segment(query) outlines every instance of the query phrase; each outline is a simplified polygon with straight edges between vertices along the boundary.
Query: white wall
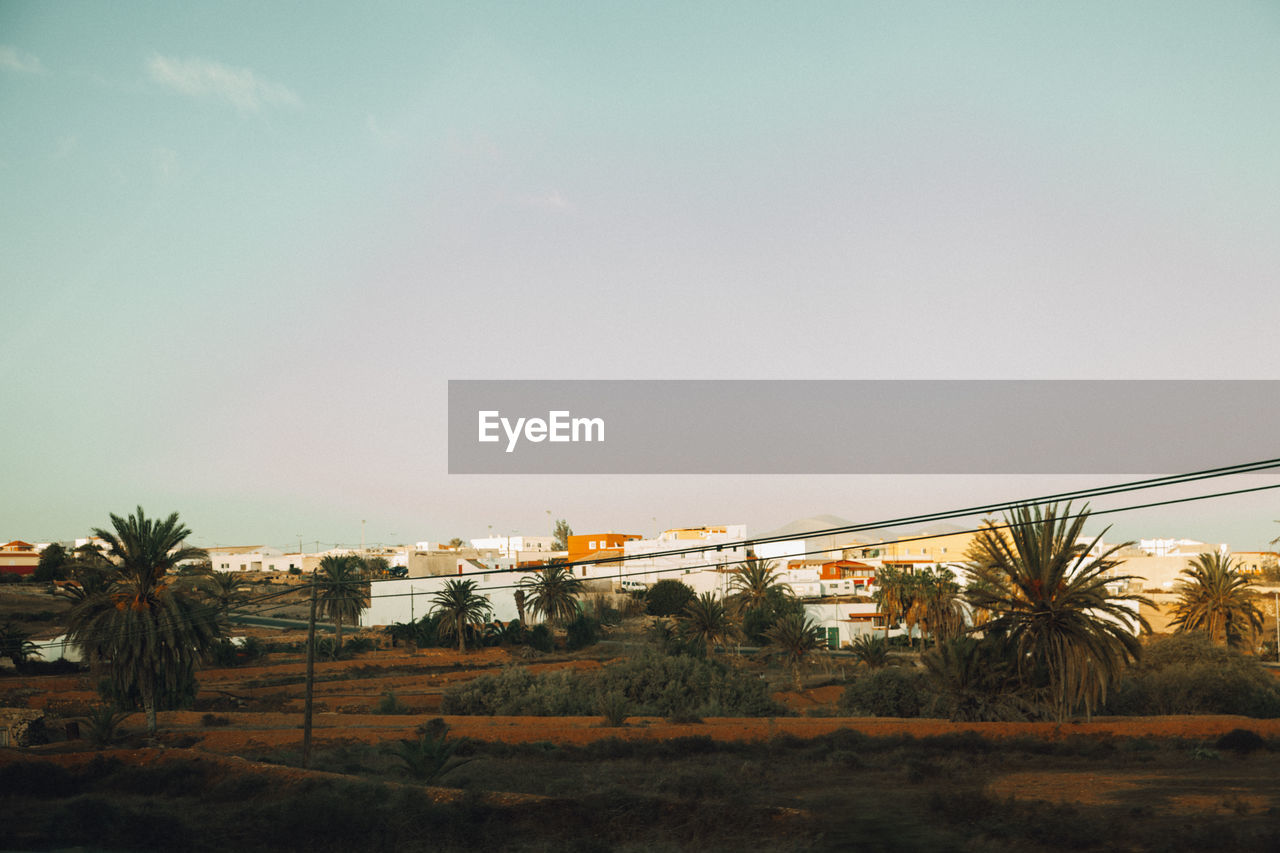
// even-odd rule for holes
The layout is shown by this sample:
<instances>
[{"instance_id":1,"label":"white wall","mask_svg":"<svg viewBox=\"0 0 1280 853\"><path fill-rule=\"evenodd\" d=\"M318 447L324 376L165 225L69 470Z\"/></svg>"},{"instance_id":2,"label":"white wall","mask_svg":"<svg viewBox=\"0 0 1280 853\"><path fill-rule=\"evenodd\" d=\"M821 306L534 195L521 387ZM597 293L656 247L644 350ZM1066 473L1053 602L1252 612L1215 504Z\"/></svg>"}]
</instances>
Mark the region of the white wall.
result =
<instances>
[{"instance_id":1,"label":"white wall","mask_svg":"<svg viewBox=\"0 0 1280 853\"><path fill-rule=\"evenodd\" d=\"M838 631L840 648L847 643L851 643L856 637L873 633L883 637L883 629L873 629L870 621L862 622L852 622L846 620L853 614L872 615L877 611L874 603L823 603L805 603L805 615L825 631L834 626ZM902 634L900 629L890 634Z\"/></svg>"},{"instance_id":2,"label":"white wall","mask_svg":"<svg viewBox=\"0 0 1280 853\"><path fill-rule=\"evenodd\" d=\"M408 622L426 615L432 608L432 595L442 590L449 581L461 579L477 582L477 593L488 599L493 609L491 618L505 622L519 617L515 602L514 593L521 578L530 577L530 573L494 572L470 574L473 569L467 568L468 574L462 577L446 575L374 582L371 586L371 606L362 613L360 626L388 625L398 622Z\"/></svg>"},{"instance_id":3,"label":"white wall","mask_svg":"<svg viewBox=\"0 0 1280 853\"><path fill-rule=\"evenodd\" d=\"M64 634L49 640L33 642L36 647L35 656L50 662L63 658L72 662L79 662L83 659L80 647L68 641L68 637Z\"/></svg>"},{"instance_id":4,"label":"white wall","mask_svg":"<svg viewBox=\"0 0 1280 853\"><path fill-rule=\"evenodd\" d=\"M516 557L518 554L520 559L539 559L538 555L544 555L553 551L554 538L550 537L535 537L516 535L510 536L496 536L474 539L470 540L472 547L481 550L496 550L502 557Z\"/></svg>"},{"instance_id":5,"label":"white wall","mask_svg":"<svg viewBox=\"0 0 1280 853\"><path fill-rule=\"evenodd\" d=\"M623 563L623 574L630 579L652 584L664 579L675 579L690 583L687 579L691 574L718 567L731 567L749 558L746 549L742 547L716 549L717 545L741 541L745 536L745 525L727 526L727 533L708 533L704 539L677 539L665 532L656 539L630 540L624 543L623 552L628 559ZM662 556L663 551L695 549L687 553ZM705 579L696 583L707 585Z\"/></svg>"}]
</instances>

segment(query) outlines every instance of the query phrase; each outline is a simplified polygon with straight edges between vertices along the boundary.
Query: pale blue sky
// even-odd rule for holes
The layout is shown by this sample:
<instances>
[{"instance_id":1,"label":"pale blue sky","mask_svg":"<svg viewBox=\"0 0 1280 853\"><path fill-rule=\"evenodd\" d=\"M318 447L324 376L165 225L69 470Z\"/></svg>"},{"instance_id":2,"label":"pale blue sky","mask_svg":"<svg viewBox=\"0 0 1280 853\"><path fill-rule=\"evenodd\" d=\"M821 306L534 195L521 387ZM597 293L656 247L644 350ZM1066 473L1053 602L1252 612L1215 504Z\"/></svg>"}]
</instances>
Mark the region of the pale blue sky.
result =
<instances>
[{"instance_id":1,"label":"pale blue sky","mask_svg":"<svg viewBox=\"0 0 1280 853\"><path fill-rule=\"evenodd\" d=\"M1280 270L1280 7L1270 3L696 3L207 3L0 3L0 263L6 336L0 383L11 408L0 427L7 483L0 505L0 537L70 538L139 503L154 513L178 509L203 542L357 541L362 517L371 542L546 531L549 511L583 531L742 521L759 530L822 511L861 520L1052 491L1077 479L448 477L443 403L449 378L1278 378L1276 270ZM1279 532L1280 500L1271 496L1117 520L1124 536L1191 535L1255 548Z\"/></svg>"}]
</instances>

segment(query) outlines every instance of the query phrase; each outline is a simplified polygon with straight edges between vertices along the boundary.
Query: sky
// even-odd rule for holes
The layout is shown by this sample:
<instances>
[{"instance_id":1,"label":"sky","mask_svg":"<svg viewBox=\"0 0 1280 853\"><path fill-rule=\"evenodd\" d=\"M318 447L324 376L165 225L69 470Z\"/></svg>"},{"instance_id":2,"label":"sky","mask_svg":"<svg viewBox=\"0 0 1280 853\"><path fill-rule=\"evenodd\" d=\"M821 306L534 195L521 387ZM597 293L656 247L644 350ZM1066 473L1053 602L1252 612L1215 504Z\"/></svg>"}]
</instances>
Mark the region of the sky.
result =
<instances>
[{"instance_id":1,"label":"sky","mask_svg":"<svg viewBox=\"0 0 1280 853\"><path fill-rule=\"evenodd\" d=\"M1119 481L1104 471L1093 477L937 477L449 476L445 400L448 379L1280 379L1275 271L1280 269L1280 7L1270 3L479 3L44 3L0 0L0 310L6 330L0 375L5 400L0 538L72 539L141 504L151 515L179 511L199 544L263 544L400 542L507 534L548 535L555 517L583 532L742 522L758 532L824 512L864 522ZM1280 533L1280 491L1109 517L1119 537L1187 536L1253 550Z\"/></svg>"}]
</instances>

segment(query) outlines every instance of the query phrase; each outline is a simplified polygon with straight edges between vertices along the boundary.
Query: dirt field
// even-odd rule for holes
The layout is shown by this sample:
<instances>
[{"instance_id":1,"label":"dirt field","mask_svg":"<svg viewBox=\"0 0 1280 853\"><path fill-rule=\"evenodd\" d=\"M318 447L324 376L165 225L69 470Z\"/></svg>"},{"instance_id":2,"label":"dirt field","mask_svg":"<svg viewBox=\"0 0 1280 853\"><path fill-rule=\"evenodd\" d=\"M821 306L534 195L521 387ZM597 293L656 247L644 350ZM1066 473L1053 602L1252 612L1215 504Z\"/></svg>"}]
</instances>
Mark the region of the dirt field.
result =
<instances>
[{"instance_id":1,"label":"dirt field","mask_svg":"<svg viewBox=\"0 0 1280 853\"><path fill-rule=\"evenodd\" d=\"M445 717L451 736L481 744L467 768L437 786L399 782L389 756L398 743L416 740L424 721L439 716L443 694L451 686L516 663L537 672L608 668L614 659L589 654L527 657L499 647L469 651L381 648L350 660L316 662L314 742L321 770L300 769L305 663L300 654L272 654L253 665L201 670L195 710L160 712L158 739L147 739L142 713L128 717L122 744L102 751L64 735L65 723L99 701L91 675L24 676L0 674L0 706L46 710L53 743L21 749L0 749L0 770L35 760L95 779L101 755L159 777L195 773L215 788L252 777L264 779L276 796L315 785L379 784L404 787L443 807L494 809L498 827L530 808L566 811L554 837L598 833L605 814L619 835L608 849L742 849L842 849L837 832L884 833L902 848L1057 849L1073 838L1074 849L1181 849L1133 842L1142 821L1218 821L1196 838L1208 850L1215 839L1229 839L1236 849L1270 850L1280 828L1280 753L1267 748L1242 758L1215 748L1218 738L1240 728L1280 743L1280 719L1259 720L1235 716L1112 718L1073 723L954 723L933 719L852 718L836 716L841 685L777 692L773 697L796 715L771 718L713 718L678 724L654 717L629 717L622 726L607 726L600 717ZM629 821L653 808L668 810L692 797L678 829L627 846ZM1017 823L1021 803L1029 812L1053 806L1060 829L1038 835ZM753 818L721 826L713 840L687 827L714 824L730 802ZM600 796L610 797L595 817L584 816L579 808ZM401 713L374 712L393 693ZM203 814L201 802L174 807L177 813ZM201 821L221 827L215 801ZM846 815L832 805L848 801L864 804ZM892 830L883 825L885 809L896 809ZM1087 838L1076 837L1071 827L1094 826ZM44 836L17 836L10 842L27 844ZM289 641L278 632L261 636Z\"/></svg>"},{"instance_id":2,"label":"dirt field","mask_svg":"<svg viewBox=\"0 0 1280 853\"><path fill-rule=\"evenodd\" d=\"M1280 737L1280 720L1260 720L1237 717L1184 717L1104 718L1064 725L1049 723L954 723L933 719L854 718L834 716L842 687L830 686L809 690L779 692L774 697L798 713L824 715L768 718L710 718L695 724L672 724L659 718L633 717L622 727L604 727L599 717L446 717L455 734L487 741L583 744L602 739L655 740L704 734L720 741L763 741L781 734L809 738L848 728L871 736L908 735L919 738L970 730L992 738L1035 737L1050 740L1076 735L1128 737L1169 737L1208 740L1237 728L1248 728L1265 737ZM350 660L316 662L314 737L317 742L356 741L376 743L410 736L426 715L437 716L444 691L453 684L517 663L537 672L563 669L590 670L610 663L591 659L526 660L497 647L470 651L381 649ZM198 749L225 754L301 744L305 663L297 655L272 655L258 665L202 670L196 707L207 710L160 712L162 740L188 742L195 738ZM89 675L21 677L12 674L0 680L0 698L4 705L48 709L55 717L75 715L98 700ZM391 715L372 712L391 691L406 713ZM142 728L141 713L127 720L126 728ZM211 728L204 719L211 712L220 720Z\"/></svg>"}]
</instances>

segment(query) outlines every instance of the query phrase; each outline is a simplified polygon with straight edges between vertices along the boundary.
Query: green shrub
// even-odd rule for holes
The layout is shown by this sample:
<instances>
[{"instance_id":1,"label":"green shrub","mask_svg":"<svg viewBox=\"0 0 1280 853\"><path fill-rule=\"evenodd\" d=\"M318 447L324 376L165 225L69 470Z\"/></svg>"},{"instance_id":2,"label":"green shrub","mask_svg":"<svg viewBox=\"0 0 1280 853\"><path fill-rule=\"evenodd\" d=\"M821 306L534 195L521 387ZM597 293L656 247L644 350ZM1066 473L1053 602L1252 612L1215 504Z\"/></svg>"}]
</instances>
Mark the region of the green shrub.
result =
<instances>
[{"instance_id":1,"label":"green shrub","mask_svg":"<svg viewBox=\"0 0 1280 853\"><path fill-rule=\"evenodd\" d=\"M84 717L77 719L83 726L83 734L93 746L101 748L113 745L121 739L120 727L125 719L130 716L130 712L122 711L108 704L95 705Z\"/></svg>"},{"instance_id":2,"label":"green shrub","mask_svg":"<svg viewBox=\"0 0 1280 853\"><path fill-rule=\"evenodd\" d=\"M1215 749L1219 751L1230 751L1243 755L1269 748L1267 741L1256 732L1251 730L1237 728L1221 736L1214 744Z\"/></svg>"},{"instance_id":3,"label":"green shrub","mask_svg":"<svg viewBox=\"0 0 1280 853\"><path fill-rule=\"evenodd\" d=\"M215 667L232 667L240 663L239 650L230 639L224 638L218 640L209 652L209 660Z\"/></svg>"},{"instance_id":4,"label":"green shrub","mask_svg":"<svg viewBox=\"0 0 1280 853\"><path fill-rule=\"evenodd\" d=\"M600 623L595 619L581 612L566 628L567 632L566 647L568 651L575 651L595 644L599 642L601 631Z\"/></svg>"},{"instance_id":5,"label":"green shrub","mask_svg":"<svg viewBox=\"0 0 1280 853\"><path fill-rule=\"evenodd\" d=\"M462 757L457 754L462 742L448 739L446 730L437 736L430 734L423 734L417 739L402 740L390 749L390 754L399 759L408 775L417 780L428 783L438 782L447 774L461 766L475 760L475 757Z\"/></svg>"},{"instance_id":6,"label":"green shrub","mask_svg":"<svg viewBox=\"0 0 1280 853\"><path fill-rule=\"evenodd\" d=\"M527 642L530 647L540 652L549 653L555 650L554 637L550 629L544 624L540 624L533 627L528 633Z\"/></svg>"},{"instance_id":7,"label":"green shrub","mask_svg":"<svg viewBox=\"0 0 1280 853\"><path fill-rule=\"evenodd\" d=\"M764 681L714 661L652 654L610 666L600 672L578 673L563 671L535 676L523 668L514 667L452 687L444 694L442 710L445 714L563 716L591 716L601 712L594 697L619 693L631 707L630 713L666 717L678 714L697 716L778 716L786 711L771 699Z\"/></svg>"},{"instance_id":8,"label":"green shrub","mask_svg":"<svg viewBox=\"0 0 1280 853\"><path fill-rule=\"evenodd\" d=\"M606 668L597 675L604 691L619 690L633 702L637 713L665 717L680 713L702 716L776 716L786 713L771 697L765 682L753 675L732 669L719 662L685 656L647 654Z\"/></svg>"},{"instance_id":9,"label":"green shrub","mask_svg":"<svg viewBox=\"0 0 1280 853\"><path fill-rule=\"evenodd\" d=\"M621 691L613 691L601 695L597 703L599 712L604 718L606 725L616 727L625 725L627 719L630 714L631 703Z\"/></svg>"},{"instance_id":10,"label":"green shrub","mask_svg":"<svg viewBox=\"0 0 1280 853\"><path fill-rule=\"evenodd\" d=\"M764 646L770 643L769 632L779 621L789 616L803 617L805 613L803 602L778 587L770 589L764 601L743 614L742 631L747 643L756 646Z\"/></svg>"},{"instance_id":11,"label":"green shrub","mask_svg":"<svg viewBox=\"0 0 1280 853\"><path fill-rule=\"evenodd\" d=\"M899 667L888 667L859 677L845 689L839 701L840 710L845 714L887 717L908 717L931 716L936 699L935 694L931 687L927 674L921 671Z\"/></svg>"},{"instance_id":12,"label":"green shrub","mask_svg":"<svg viewBox=\"0 0 1280 853\"><path fill-rule=\"evenodd\" d=\"M254 637L247 637L243 641L240 647L240 652L241 656L245 662L252 662L260 660L266 653L266 647L261 641Z\"/></svg>"},{"instance_id":13,"label":"green shrub","mask_svg":"<svg viewBox=\"0 0 1280 853\"><path fill-rule=\"evenodd\" d=\"M342 656L346 657L369 652L375 648L375 644L373 640L364 636L354 636L344 641L342 649Z\"/></svg>"},{"instance_id":14,"label":"green shrub","mask_svg":"<svg viewBox=\"0 0 1280 853\"><path fill-rule=\"evenodd\" d=\"M398 699L394 691L387 689L378 704L374 707L372 712L376 714L396 715L408 713L408 709Z\"/></svg>"},{"instance_id":15,"label":"green shrub","mask_svg":"<svg viewBox=\"0 0 1280 853\"><path fill-rule=\"evenodd\" d=\"M1185 633L1152 639L1144 648L1140 663L1131 669L1108 697L1106 713L1121 715L1230 714L1261 718L1280 717L1280 686L1260 663L1231 649L1214 645L1200 633Z\"/></svg>"},{"instance_id":16,"label":"green shrub","mask_svg":"<svg viewBox=\"0 0 1280 853\"><path fill-rule=\"evenodd\" d=\"M686 605L696 597L694 590L679 580L664 579L653 585L647 592L645 598L645 611L648 615L662 617L678 615L684 611Z\"/></svg>"}]
</instances>

